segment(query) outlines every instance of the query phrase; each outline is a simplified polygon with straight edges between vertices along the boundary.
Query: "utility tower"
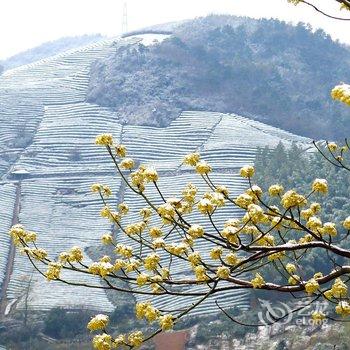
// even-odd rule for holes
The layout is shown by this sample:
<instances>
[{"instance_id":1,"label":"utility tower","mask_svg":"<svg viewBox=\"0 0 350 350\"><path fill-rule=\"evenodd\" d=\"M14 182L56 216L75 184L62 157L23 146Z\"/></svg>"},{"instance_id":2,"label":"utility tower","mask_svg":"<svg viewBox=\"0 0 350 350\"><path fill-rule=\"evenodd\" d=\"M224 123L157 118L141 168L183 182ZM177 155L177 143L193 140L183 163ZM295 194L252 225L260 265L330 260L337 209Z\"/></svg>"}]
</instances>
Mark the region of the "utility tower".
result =
<instances>
[{"instance_id":1,"label":"utility tower","mask_svg":"<svg viewBox=\"0 0 350 350\"><path fill-rule=\"evenodd\" d=\"M124 1L123 4L122 22L122 34L126 33L128 30L128 18L127 5L127 1Z\"/></svg>"}]
</instances>

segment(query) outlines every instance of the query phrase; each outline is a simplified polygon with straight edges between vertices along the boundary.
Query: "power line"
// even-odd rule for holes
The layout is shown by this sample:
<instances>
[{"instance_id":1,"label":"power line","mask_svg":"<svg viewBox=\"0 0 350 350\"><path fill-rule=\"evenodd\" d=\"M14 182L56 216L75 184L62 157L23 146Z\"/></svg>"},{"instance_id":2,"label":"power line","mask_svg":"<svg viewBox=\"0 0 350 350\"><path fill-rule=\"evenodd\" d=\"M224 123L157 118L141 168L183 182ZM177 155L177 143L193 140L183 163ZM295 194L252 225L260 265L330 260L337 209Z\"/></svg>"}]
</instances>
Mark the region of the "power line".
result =
<instances>
[{"instance_id":1,"label":"power line","mask_svg":"<svg viewBox=\"0 0 350 350\"><path fill-rule=\"evenodd\" d=\"M122 24L122 33L126 33L128 30L128 18L127 3L125 0L123 3Z\"/></svg>"}]
</instances>

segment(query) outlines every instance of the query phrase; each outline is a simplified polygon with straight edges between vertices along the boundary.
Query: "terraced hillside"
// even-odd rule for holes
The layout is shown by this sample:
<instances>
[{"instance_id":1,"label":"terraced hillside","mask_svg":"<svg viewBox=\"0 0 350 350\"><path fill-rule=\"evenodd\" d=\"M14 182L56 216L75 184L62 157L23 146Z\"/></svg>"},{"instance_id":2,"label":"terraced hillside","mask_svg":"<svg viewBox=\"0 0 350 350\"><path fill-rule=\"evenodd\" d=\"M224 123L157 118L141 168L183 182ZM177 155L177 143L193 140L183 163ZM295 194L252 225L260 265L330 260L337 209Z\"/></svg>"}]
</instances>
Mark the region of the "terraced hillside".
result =
<instances>
[{"instance_id":1,"label":"terraced hillside","mask_svg":"<svg viewBox=\"0 0 350 350\"><path fill-rule=\"evenodd\" d=\"M54 307L84 307L95 310L113 311L114 305L103 290L93 290L82 287L75 289L53 282L48 283L31 268L24 257L17 253L13 259L7 231L15 219L39 234L41 243L55 256L59 252L78 244L85 248L98 245L100 236L111 227L98 215L101 205L89 191L90 184L98 181L112 184L116 203L123 199L133 205L130 220L136 215L140 205L132 194L115 177L115 172L104 151L93 144L94 135L103 132L112 132L115 138L127 146L130 154L140 162L155 165L161 176L160 186L167 195L174 195L173 190L188 181L197 182L191 173L179 166L184 153L199 150L215 169L217 179L228 184L233 194L245 189L246 183L236 175L238 168L247 163L253 163L257 148L267 146L274 147L281 141L287 146L296 141L307 148L311 141L237 115L208 112L184 112L166 128L159 128L120 124L121 118L112 111L86 102L86 92L89 81L89 69L94 60L108 54L119 47L139 42L141 36L124 39L104 41L59 55L33 64L8 71L0 78L0 173L2 177L0 211L0 279L5 305L19 308L23 308L25 294L29 293L29 307L34 310L42 310ZM249 308L249 295L245 292L232 292L222 296L222 305L236 305L242 308ZM221 224L228 216L236 217L239 212L222 210L216 219ZM195 312L202 313L215 312L214 304L209 302ZM177 273L185 273L182 264L175 267ZM155 304L162 305L169 301L160 297ZM204 255L208 253L209 246L200 246ZM200 217L194 216L195 220L201 221ZM178 298L179 305L185 301ZM82 282L92 281L87 277Z\"/></svg>"}]
</instances>

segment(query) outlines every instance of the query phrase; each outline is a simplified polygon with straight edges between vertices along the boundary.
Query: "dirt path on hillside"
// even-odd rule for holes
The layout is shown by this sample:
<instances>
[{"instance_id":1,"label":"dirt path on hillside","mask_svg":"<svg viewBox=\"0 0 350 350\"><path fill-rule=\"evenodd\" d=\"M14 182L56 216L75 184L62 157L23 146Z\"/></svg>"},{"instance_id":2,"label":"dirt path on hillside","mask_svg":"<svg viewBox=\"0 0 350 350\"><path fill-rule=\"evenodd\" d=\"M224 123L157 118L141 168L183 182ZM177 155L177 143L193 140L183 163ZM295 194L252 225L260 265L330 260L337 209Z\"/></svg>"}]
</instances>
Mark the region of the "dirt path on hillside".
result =
<instances>
[{"instance_id":1,"label":"dirt path on hillside","mask_svg":"<svg viewBox=\"0 0 350 350\"><path fill-rule=\"evenodd\" d=\"M7 266L4 281L1 290L0 301L1 299L0 308L0 317L3 317L8 302L6 298L6 293L10 280L13 270L15 254L15 247L11 240L10 246L10 250L9 252ZM19 181L16 185L16 198L13 213L11 226L19 223L20 202L21 192L21 182Z\"/></svg>"}]
</instances>

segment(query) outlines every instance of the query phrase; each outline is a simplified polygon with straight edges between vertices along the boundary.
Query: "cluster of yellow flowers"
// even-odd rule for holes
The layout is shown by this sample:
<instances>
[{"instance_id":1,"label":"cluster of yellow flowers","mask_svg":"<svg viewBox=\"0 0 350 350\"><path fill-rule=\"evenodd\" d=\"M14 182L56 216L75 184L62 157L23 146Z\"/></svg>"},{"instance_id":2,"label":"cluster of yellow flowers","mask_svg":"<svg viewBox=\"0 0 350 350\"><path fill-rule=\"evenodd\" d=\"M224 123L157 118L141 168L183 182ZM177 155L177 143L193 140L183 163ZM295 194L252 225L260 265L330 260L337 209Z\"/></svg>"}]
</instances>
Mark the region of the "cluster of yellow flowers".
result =
<instances>
[{"instance_id":1,"label":"cluster of yellow flowers","mask_svg":"<svg viewBox=\"0 0 350 350\"><path fill-rule=\"evenodd\" d=\"M326 194L328 191L328 185L327 180L323 179L315 179L312 185L312 191L321 193Z\"/></svg>"},{"instance_id":2,"label":"cluster of yellow flowers","mask_svg":"<svg viewBox=\"0 0 350 350\"><path fill-rule=\"evenodd\" d=\"M63 252L59 254L59 261L63 264L68 263L66 262L72 263L77 262L81 262L83 259L84 258L83 253L81 248L77 246L75 246L71 248L69 252Z\"/></svg>"},{"instance_id":3,"label":"cluster of yellow flowers","mask_svg":"<svg viewBox=\"0 0 350 350\"><path fill-rule=\"evenodd\" d=\"M22 248L21 252L28 255L37 260L41 261L47 258L48 254L47 251L41 248L33 248L25 247L23 248Z\"/></svg>"},{"instance_id":4,"label":"cluster of yellow flowers","mask_svg":"<svg viewBox=\"0 0 350 350\"><path fill-rule=\"evenodd\" d=\"M350 85L346 84L341 84L334 87L331 92L331 95L333 99L338 100L350 106Z\"/></svg>"},{"instance_id":5,"label":"cluster of yellow flowers","mask_svg":"<svg viewBox=\"0 0 350 350\"><path fill-rule=\"evenodd\" d=\"M313 321L314 321L315 324L321 324L322 322L326 317L326 315L321 311L316 311L314 312L313 312L311 316Z\"/></svg>"},{"instance_id":6,"label":"cluster of yellow flowers","mask_svg":"<svg viewBox=\"0 0 350 350\"><path fill-rule=\"evenodd\" d=\"M94 336L92 343L94 349L99 350L124 349L127 347L140 347L144 340L144 336L141 331L131 332L128 336L123 334L122 334L114 338L110 335L106 333L99 334ZM92 331L101 330L105 331L105 329L109 323L109 319L107 315L97 315L88 323L87 328Z\"/></svg>"},{"instance_id":7,"label":"cluster of yellow flowers","mask_svg":"<svg viewBox=\"0 0 350 350\"><path fill-rule=\"evenodd\" d=\"M105 134L98 135L95 140L95 144L97 145L106 146L112 146L113 144L113 138L112 134L105 133Z\"/></svg>"},{"instance_id":8,"label":"cluster of yellow flowers","mask_svg":"<svg viewBox=\"0 0 350 350\"><path fill-rule=\"evenodd\" d=\"M103 278L105 277L114 271L114 267L110 262L110 258L108 257L102 257L99 262L94 262L89 266L88 270L91 274L100 276Z\"/></svg>"},{"instance_id":9,"label":"cluster of yellow flowers","mask_svg":"<svg viewBox=\"0 0 350 350\"><path fill-rule=\"evenodd\" d=\"M350 230L350 216L349 216L344 220L343 224L343 227L348 230Z\"/></svg>"},{"instance_id":10,"label":"cluster of yellow flowers","mask_svg":"<svg viewBox=\"0 0 350 350\"><path fill-rule=\"evenodd\" d=\"M340 301L336 307L335 310L337 314L344 316L349 316L350 314L350 306L348 302L346 301Z\"/></svg>"},{"instance_id":11,"label":"cluster of yellow flowers","mask_svg":"<svg viewBox=\"0 0 350 350\"><path fill-rule=\"evenodd\" d=\"M55 280L60 278L61 268L62 270L62 264L55 262L50 262L48 265L48 266L45 276L46 274L46 278L50 281L51 280Z\"/></svg>"},{"instance_id":12,"label":"cluster of yellow flowers","mask_svg":"<svg viewBox=\"0 0 350 350\"><path fill-rule=\"evenodd\" d=\"M305 290L308 294L312 294L319 290L319 284L315 278L311 278L305 285Z\"/></svg>"},{"instance_id":13,"label":"cluster of yellow flowers","mask_svg":"<svg viewBox=\"0 0 350 350\"><path fill-rule=\"evenodd\" d=\"M260 273L256 273L254 278L250 281L254 289L255 288L260 288L266 284L264 283L266 283L264 279L261 275Z\"/></svg>"},{"instance_id":14,"label":"cluster of yellow flowers","mask_svg":"<svg viewBox=\"0 0 350 350\"><path fill-rule=\"evenodd\" d=\"M109 197L112 193L112 192L109 186L100 184L101 183L96 183L92 185L91 186L91 191L93 192L97 192L101 194L102 195L106 195L104 196Z\"/></svg>"},{"instance_id":15,"label":"cluster of yellow flowers","mask_svg":"<svg viewBox=\"0 0 350 350\"><path fill-rule=\"evenodd\" d=\"M140 192L143 192L147 183L154 182L154 183L158 181L158 175L157 171L153 168L147 167L143 165L140 165L138 169L130 174L131 180L131 184L137 188ZM121 163L121 167L125 169L130 169L134 166L133 160L131 163L131 159L125 159L123 160L124 164ZM128 160L128 163L125 163L127 160Z\"/></svg>"},{"instance_id":16,"label":"cluster of yellow flowers","mask_svg":"<svg viewBox=\"0 0 350 350\"><path fill-rule=\"evenodd\" d=\"M37 236L35 232L27 231L24 229L23 225L19 224L15 224L17 225L12 226L9 232L10 235L13 241L16 246L21 246L24 244L35 242L37 238Z\"/></svg>"},{"instance_id":17,"label":"cluster of yellow flowers","mask_svg":"<svg viewBox=\"0 0 350 350\"><path fill-rule=\"evenodd\" d=\"M330 289L324 292L324 296L328 299L337 298L337 299L346 297L348 292L348 289L345 283L339 278L337 278Z\"/></svg>"},{"instance_id":18,"label":"cluster of yellow flowers","mask_svg":"<svg viewBox=\"0 0 350 350\"><path fill-rule=\"evenodd\" d=\"M250 178L254 175L255 171L254 167L249 165L247 166L245 166L240 169L240 176L244 177L245 178Z\"/></svg>"},{"instance_id":19,"label":"cluster of yellow flowers","mask_svg":"<svg viewBox=\"0 0 350 350\"><path fill-rule=\"evenodd\" d=\"M150 323L152 323L156 321L158 321L160 326L163 330L168 330L172 329L174 325L175 318L172 314L167 314L161 315L160 311L154 307L152 305L150 302L139 302L138 304L137 302L135 309L137 318L141 319L144 318Z\"/></svg>"},{"instance_id":20,"label":"cluster of yellow flowers","mask_svg":"<svg viewBox=\"0 0 350 350\"><path fill-rule=\"evenodd\" d=\"M102 314L98 314L91 319L87 325L87 328L91 331L102 330L106 328L109 322L109 317L106 315Z\"/></svg>"}]
</instances>

